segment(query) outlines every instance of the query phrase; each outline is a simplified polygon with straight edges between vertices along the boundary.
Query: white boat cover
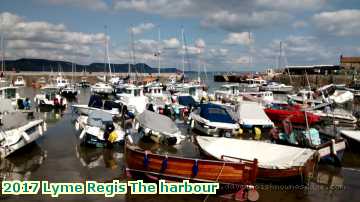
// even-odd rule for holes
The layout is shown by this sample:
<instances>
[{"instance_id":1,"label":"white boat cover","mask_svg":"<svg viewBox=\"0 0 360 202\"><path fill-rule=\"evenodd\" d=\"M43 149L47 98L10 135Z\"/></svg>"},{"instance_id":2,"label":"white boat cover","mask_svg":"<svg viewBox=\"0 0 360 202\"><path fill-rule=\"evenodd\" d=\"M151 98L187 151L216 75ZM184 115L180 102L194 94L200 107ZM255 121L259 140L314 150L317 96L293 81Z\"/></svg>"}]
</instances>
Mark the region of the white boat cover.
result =
<instances>
[{"instance_id":1,"label":"white boat cover","mask_svg":"<svg viewBox=\"0 0 360 202\"><path fill-rule=\"evenodd\" d=\"M89 126L92 126L102 128L107 123L113 123L112 114L104 111L91 111L87 120Z\"/></svg>"},{"instance_id":2,"label":"white boat cover","mask_svg":"<svg viewBox=\"0 0 360 202\"><path fill-rule=\"evenodd\" d=\"M358 130L340 130L340 133L345 136L354 140L358 142L360 142L360 131Z\"/></svg>"},{"instance_id":3,"label":"white boat cover","mask_svg":"<svg viewBox=\"0 0 360 202\"><path fill-rule=\"evenodd\" d=\"M222 138L214 137L197 136L196 139L201 149L210 155L217 159L221 160L221 155L230 156L235 158L226 158L224 156L224 160L237 162L240 161L236 158L251 160L257 159L259 167L269 169L286 169L299 166L304 166L307 161L314 155L316 151L310 149L304 148L300 148L269 143L258 141L248 140L244 140L228 138L220 137Z\"/></svg>"},{"instance_id":4,"label":"white boat cover","mask_svg":"<svg viewBox=\"0 0 360 202\"><path fill-rule=\"evenodd\" d=\"M15 110L13 106L12 105L12 101L9 99L0 99L0 113L5 114L3 113L8 113L15 112Z\"/></svg>"},{"instance_id":5,"label":"white boat cover","mask_svg":"<svg viewBox=\"0 0 360 202\"><path fill-rule=\"evenodd\" d=\"M29 121L26 114L21 112L14 112L12 113L8 113L2 116L2 120L1 120L3 125L1 126L2 130L9 130L13 129L18 128L27 124Z\"/></svg>"},{"instance_id":6,"label":"white boat cover","mask_svg":"<svg viewBox=\"0 0 360 202\"><path fill-rule=\"evenodd\" d=\"M152 130L166 134L174 134L179 132L179 129L173 121L168 117L148 110L144 110L142 113L136 116L136 120L138 121L141 126L148 128Z\"/></svg>"},{"instance_id":7,"label":"white boat cover","mask_svg":"<svg viewBox=\"0 0 360 202\"><path fill-rule=\"evenodd\" d=\"M274 124L265 113L261 105L255 102L245 102L245 101L240 103L237 107L238 107L237 112L237 120L238 118L240 124L242 125L251 126L265 126L270 127L274 126Z\"/></svg>"}]
</instances>

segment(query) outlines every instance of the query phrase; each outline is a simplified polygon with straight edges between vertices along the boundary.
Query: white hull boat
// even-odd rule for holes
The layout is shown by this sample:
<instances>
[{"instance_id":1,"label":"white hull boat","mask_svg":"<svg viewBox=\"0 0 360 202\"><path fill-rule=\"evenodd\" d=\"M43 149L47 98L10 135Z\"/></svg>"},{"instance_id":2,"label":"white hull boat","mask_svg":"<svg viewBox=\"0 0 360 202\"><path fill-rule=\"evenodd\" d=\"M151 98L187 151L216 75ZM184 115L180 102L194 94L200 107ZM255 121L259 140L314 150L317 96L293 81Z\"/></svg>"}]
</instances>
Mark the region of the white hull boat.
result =
<instances>
[{"instance_id":1,"label":"white hull boat","mask_svg":"<svg viewBox=\"0 0 360 202\"><path fill-rule=\"evenodd\" d=\"M4 126L3 125L0 135L0 158L4 158L8 156L26 145L31 143L35 141L43 135L46 129L46 125L43 120L39 119L30 121L25 120L24 123L21 123L23 118L20 118L25 115L19 112L14 113L16 114L9 114L4 116L2 120ZM10 127L8 126L12 124L16 124L17 126ZM13 120L7 121L8 117ZM10 128L3 128L5 126ZM5 123L9 121L9 124Z\"/></svg>"},{"instance_id":2,"label":"white hull boat","mask_svg":"<svg viewBox=\"0 0 360 202\"><path fill-rule=\"evenodd\" d=\"M237 118L241 126L245 128L259 127L264 128L271 128L275 125L274 124L269 118L264 111L263 107L259 104L255 102L248 102L244 101L239 103L240 104L236 106L235 112L236 111Z\"/></svg>"},{"instance_id":3,"label":"white hull boat","mask_svg":"<svg viewBox=\"0 0 360 202\"><path fill-rule=\"evenodd\" d=\"M109 84L101 82L99 82L91 86L91 92L98 94L107 95L108 95L112 94L114 90L113 91L113 87Z\"/></svg>"},{"instance_id":4,"label":"white hull boat","mask_svg":"<svg viewBox=\"0 0 360 202\"><path fill-rule=\"evenodd\" d=\"M111 114L103 111L93 111L87 116L81 115L76 119L75 124L75 130L82 130L79 136L79 140L86 145L98 147L105 147L111 144L117 144L122 143L124 139L125 133L122 129L117 123L113 122Z\"/></svg>"},{"instance_id":5,"label":"white hull boat","mask_svg":"<svg viewBox=\"0 0 360 202\"><path fill-rule=\"evenodd\" d=\"M344 90L335 90L334 94L331 95L330 98L332 101L338 104L344 104L346 102L352 101L354 98L354 94L352 92Z\"/></svg>"},{"instance_id":6,"label":"white hull boat","mask_svg":"<svg viewBox=\"0 0 360 202\"><path fill-rule=\"evenodd\" d=\"M172 145L180 143L186 136L182 135L180 130L172 120L168 117L151 111L146 110L140 114L136 116L135 121L135 129L140 130L143 136L147 136L151 138L155 142L162 144Z\"/></svg>"},{"instance_id":7,"label":"white hull boat","mask_svg":"<svg viewBox=\"0 0 360 202\"><path fill-rule=\"evenodd\" d=\"M18 76L14 82L14 86L22 87L26 86L26 83L23 77L22 76Z\"/></svg>"}]
</instances>

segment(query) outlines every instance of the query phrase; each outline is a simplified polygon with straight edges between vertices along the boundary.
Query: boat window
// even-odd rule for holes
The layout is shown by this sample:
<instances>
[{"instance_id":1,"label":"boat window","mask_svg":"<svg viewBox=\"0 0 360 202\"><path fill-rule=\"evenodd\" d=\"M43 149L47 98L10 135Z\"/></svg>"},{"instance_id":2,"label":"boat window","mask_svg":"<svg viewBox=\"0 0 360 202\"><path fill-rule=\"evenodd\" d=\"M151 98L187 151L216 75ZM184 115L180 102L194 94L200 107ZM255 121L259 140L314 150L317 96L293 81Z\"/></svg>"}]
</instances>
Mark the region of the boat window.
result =
<instances>
[{"instance_id":1,"label":"boat window","mask_svg":"<svg viewBox=\"0 0 360 202\"><path fill-rule=\"evenodd\" d=\"M16 96L16 89L5 89L5 98L9 99L10 98L15 98Z\"/></svg>"},{"instance_id":2,"label":"boat window","mask_svg":"<svg viewBox=\"0 0 360 202\"><path fill-rule=\"evenodd\" d=\"M190 89L189 87L189 94L191 95L195 95L196 91L195 87L191 87Z\"/></svg>"},{"instance_id":3,"label":"boat window","mask_svg":"<svg viewBox=\"0 0 360 202\"><path fill-rule=\"evenodd\" d=\"M226 111L224 109L220 108L209 108L208 110L209 114L216 114L223 115L227 115Z\"/></svg>"},{"instance_id":4,"label":"boat window","mask_svg":"<svg viewBox=\"0 0 360 202\"><path fill-rule=\"evenodd\" d=\"M140 89L135 89L134 92L134 96L140 96Z\"/></svg>"}]
</instances>

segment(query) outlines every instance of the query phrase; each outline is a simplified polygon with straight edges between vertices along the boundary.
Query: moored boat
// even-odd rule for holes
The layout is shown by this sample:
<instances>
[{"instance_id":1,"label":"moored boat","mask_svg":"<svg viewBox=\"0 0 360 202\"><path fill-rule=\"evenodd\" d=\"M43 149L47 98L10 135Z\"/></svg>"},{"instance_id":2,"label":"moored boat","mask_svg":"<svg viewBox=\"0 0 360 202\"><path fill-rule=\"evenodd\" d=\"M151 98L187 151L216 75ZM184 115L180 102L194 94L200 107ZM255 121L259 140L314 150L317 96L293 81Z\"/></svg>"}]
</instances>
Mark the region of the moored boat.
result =
<instances>
[{"instance_id":1,"label":"moored boat","mask_svg":"<svg viewBox=\"0 0 360 202\"><path fill-rule=\"evenodd\" d=\"M268 143L259 141L235 139L197 136L196 139L197 143L205 154L219 160L234 162L239 162L243 159L257 159L259 168L258 177L259 180L285 180L296 179L303 182L312 175L317 162L317 155L316 151L310 149L293 147Z\"/></svg>"},{"instance_id":2,"label":"moored boat","mask_svg":"<svg viewBox=\"0 0 360 202\"><path fill-rule=\"evenodd\" d=\"M250 185L255 182L257 174L257 162L256 158L252 161L248 160L243 160L240 162L230 162L215 160L209 160L194 158L190 158L153 153L142 149L133 143L131 136L127 136L125 142L125 155L126 171L136 175L144 175L150 177L156 177L159 179L178 180L176 181L185 180L189 180L193 182L216 182L221 184Z\"/></svg>"}]
</instances>

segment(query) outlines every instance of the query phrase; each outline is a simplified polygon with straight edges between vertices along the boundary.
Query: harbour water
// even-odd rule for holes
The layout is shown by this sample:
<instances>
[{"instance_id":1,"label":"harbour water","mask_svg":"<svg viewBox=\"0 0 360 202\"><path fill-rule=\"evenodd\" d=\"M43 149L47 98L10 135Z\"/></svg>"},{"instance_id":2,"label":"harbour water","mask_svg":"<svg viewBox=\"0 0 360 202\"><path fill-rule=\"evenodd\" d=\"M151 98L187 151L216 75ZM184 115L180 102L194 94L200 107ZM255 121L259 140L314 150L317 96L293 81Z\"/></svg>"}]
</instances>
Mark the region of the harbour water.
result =
<instances>
[{"instance_id":1,"label":"harbour water","mask_svg":"<svg viewBox=\"0 0 360 202\"><path fill-rule=\"evenodd\" d=\"M74 115L69 108L64 111L56 111L40 112L46 121L48 129L45 136L33 144L27 146L1 162L1 176L7 176L6 179L31 180L46 180L50 182L83 182L90 180L101 182L110 182L115 179L126 181L123 170L123 147L119 146L112 149L92 148L80 146L78 138L79 132L75 130L73 122ZM341 201L353 201L360 198L360 160L359 155L346 150L342 167L320 164L316 169L314 179L310 181L310 186L305 188L295 188L290 186L263 184L256 186L260 196L259 201ZM230 199L220 198L219 196L193 195L118 195L113 198L106 198L102 195L63 195L57 198L37 194L26 196L1 196L2 201L77 201L81 200L92 201L194 201L231 201ZM196 157L200 155L198 149L191 143L193 134L188 134L187 140L183 143L174 147L166 147L142 141L141 146L157 152ZM89 101L90 89L82 89L76 102L85 104ZM23 88L20 92L23 96L33 97L37 91L31 88ZM220 84L215 84L209 81L212 88Z\"/></svg>"}]
</instances>

